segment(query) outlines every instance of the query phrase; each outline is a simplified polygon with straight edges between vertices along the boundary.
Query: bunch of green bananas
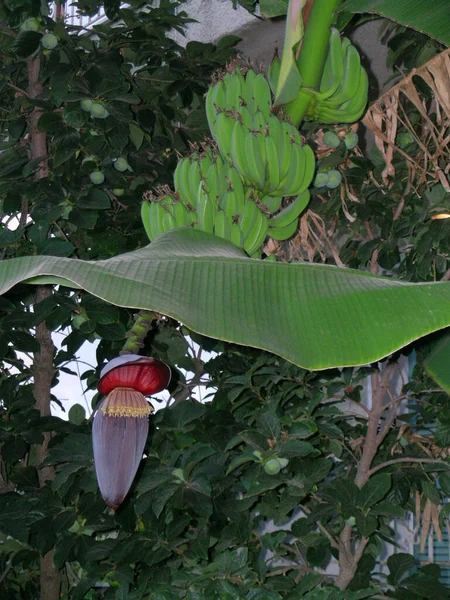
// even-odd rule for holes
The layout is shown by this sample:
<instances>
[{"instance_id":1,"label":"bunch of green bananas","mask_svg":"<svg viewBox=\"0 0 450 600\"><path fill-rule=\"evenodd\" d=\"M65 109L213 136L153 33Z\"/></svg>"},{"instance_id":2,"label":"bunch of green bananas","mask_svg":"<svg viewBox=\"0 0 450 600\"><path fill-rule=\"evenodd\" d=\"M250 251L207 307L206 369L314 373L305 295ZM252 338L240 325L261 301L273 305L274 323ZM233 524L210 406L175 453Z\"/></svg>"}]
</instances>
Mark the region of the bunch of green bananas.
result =
<instances>
[{"instance_id":1,"label":"bunch of green bananas","mask_svg":"<svg viewBox=\"0 0 450 600\"><path fill-rule=\"evenodd\" d=\"M361 64L359 53L347 37L341 37L338 30L332 27L330 35L327 55L318 91L308 90L312 97L312 101L307 114L308 118L326 123L350 123L358 120L365 110L368 97L368 76Z\"/></svg>"},{"instance_id":2,"label":"bunch of green bananas","mask_svg":"<svg viewBox=\"0 0 450 600\"><path fill-rule=\"evenodd\" d=\"M243 249L252 257L261 257L260 250L268 235L278 240L289 239L296 231L300 214L308 204L310 197L308 189L314 175L315 165L314 154L309 146L303 146L299 132L289 123L272 114L271 94L269 86L264 76L249 69L245 75L240 69L235 69L210 88L206 102L208 120L213 138L217 144L205 143L202 150L194 149L190 156L179 159L174 175L174 192L165 189L142 204L141 214L148 237L152 241L160 234L176 227L191 226L227 239Z\"/></svg>"},{"instance_id":3,"label":"bunch of green bananas","mask_svg":"<svg viewBox=\"0 0 450 600\"><path fill-rule=\"evenodd\" d=\"M164 193L159 196L152 196L150 200L145 200L141 206L141 217L147 235L151 242L160 234L178 227L190 226L196 221L196 215L193 209L189 208L174 195Z\"/></svg>"},{"instance_id":4,"label":"bunch of green bananas","mask_svg":"<svg viewBox=\"0 0 450 600\"><path fill-rule=\"evenodd\" d=\"M239 173L247 185L254 187L262 193L274 196L295 196L301 193L310 185L315 170L315 158L310 146L303 146L299 131L289 123L272 114L271 93L268 82L262 74L248 69L245 77L240 69L236 69L231 73L227 73L223 79L210 87L206 99L206 112L211 132L224 159L230 162Z\"/></svg>"}]
</instances>

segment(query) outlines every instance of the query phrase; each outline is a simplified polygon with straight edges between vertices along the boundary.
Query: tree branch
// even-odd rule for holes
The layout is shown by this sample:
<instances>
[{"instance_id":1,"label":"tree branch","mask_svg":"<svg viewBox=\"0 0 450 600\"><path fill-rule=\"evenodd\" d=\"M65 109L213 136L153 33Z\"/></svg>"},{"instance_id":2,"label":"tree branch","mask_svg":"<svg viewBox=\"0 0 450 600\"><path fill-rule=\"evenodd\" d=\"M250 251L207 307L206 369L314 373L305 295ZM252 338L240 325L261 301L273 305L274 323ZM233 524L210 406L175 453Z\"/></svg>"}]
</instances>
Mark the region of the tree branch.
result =
<instances>
[{"instance_id":1,"label":"tree branch","mask_svg":"<svg viewBox=\"0 0 450 600\"><path fill-rule=\"evenodd\" d=\"M397 413L398 404L392 407L396 407L388 417L385 423L385 431L378 435L378 429L381 417L385 409L384 400L389 387L390 379L395 365L391 363L386 366L383 373L375 373L371 376L372 384L372 406L368 413L368 420L367 429L362 456L358 464L354 483L361 489L370 477L370 467L379 447L383 440L388 430L387 426ZM352 526L347 524L342 529L339 539L339 567L340 571L335 583L340 590L345 590L353 578L360 561L370 538L362 537L356 550L352 551Z\"/></svg>"},{"instance_id":2,"label":"tree branch","mask_svg":"<svg viewBox=\"0 0 450 600\"><path fill-rule=\"evenodd\" d=\"M372 468L368 473L368 477L370 477L377 472L391 465L402 463L417 463L440 464L445 466L450 470L450 463L437 459L425 458L403 457L401 458L393 459L380 464Z\"/></svg>"}]
</instances>

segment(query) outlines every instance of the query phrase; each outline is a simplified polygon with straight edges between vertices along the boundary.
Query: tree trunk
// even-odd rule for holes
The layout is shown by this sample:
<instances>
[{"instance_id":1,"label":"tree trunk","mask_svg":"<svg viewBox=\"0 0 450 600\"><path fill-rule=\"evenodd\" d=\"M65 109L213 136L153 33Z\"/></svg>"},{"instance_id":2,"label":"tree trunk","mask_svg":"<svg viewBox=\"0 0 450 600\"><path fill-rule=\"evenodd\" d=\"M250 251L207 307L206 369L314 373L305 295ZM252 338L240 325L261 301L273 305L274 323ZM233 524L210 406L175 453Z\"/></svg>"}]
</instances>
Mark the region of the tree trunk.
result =
<instances>
[{"instance_id":1,"label":"tree trunk","mask_svg":"<svg viewBox=\"0 0 450 600\"><path fill-rule=\"evenodd\" d=\"M54 346L51 335L44 322L36 326L36 338L40 345L40 351L34 354L33 368L35 405L42 416L49 416L51 412L50 407L52 382L54 374ZM40 560L40 600L58 600L60 596L61 576L54 564L54 549L50 549ZM37 131L37 122L42 113L41 109L35 108L30 115L29 121L31 152L31 159L42 157L42 162L35 178L40 179L48 175L46 133ZM28 61L28 92L31 98L41 94L43 89L39 81L40 65L40 59L31 57ZM37 447L36 455L38 469L48 455L48 444L52 434L46 431L42 444ZM39 477L40 485L44 486L46 481L51 480L54 476L54 467L47 466L39 469ZM42 301L53 293L50 286L39 286L37 289L36 302ZM28 217L28 207L25 201L22 205L21 225L25 227Z\"/></svg>"}]
</instances>

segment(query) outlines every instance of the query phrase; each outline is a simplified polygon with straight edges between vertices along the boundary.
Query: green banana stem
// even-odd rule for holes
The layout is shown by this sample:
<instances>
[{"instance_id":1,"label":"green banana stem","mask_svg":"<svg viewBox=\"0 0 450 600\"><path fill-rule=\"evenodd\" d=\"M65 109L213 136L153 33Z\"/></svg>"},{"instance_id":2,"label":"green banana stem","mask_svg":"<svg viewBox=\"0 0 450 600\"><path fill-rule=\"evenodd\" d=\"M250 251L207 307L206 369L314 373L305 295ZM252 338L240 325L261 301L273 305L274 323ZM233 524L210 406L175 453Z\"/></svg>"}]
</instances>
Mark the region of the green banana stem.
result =
<instances>
[{"instance_id":1,"label":"green banana stem","mask_svg":"<svg viewBox=\"0 0 450 600\"><path fill-rule=\"evenodd\" d=\"M326 57L331 26L334 20L334 14L342 0L315 0L309 18L299 56L297 60L297 66L302 78L302 87L316 89L319 85ZM285 113L289 115L294 125L299 126L309 108L312 98L310 94L300 93L296 98L284 107Z\"/></svg>"},{"instance_id":2,"label":"green banana stem","mask_svg":"<svg viewBox=\"0 0 450 600\"><path fill-rule=\"evenodd\" d=\"M147 335L149 330L153 327L153 322L157 319L157 315L154 312L142 310L134 316L135 322L131 328L127 333L127 340L120 352L120 355L133 354L139 354L140 350L144 345L144 340Z\"/></svg>"}]
</instances>

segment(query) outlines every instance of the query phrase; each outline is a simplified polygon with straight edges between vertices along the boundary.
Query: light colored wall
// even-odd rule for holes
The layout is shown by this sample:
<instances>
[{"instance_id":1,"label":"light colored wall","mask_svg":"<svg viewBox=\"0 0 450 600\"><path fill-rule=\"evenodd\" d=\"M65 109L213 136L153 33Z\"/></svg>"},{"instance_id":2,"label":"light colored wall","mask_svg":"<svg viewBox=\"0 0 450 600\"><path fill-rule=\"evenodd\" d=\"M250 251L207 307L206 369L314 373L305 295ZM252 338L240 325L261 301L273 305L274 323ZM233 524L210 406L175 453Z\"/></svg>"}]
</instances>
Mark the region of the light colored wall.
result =
<instances>
[{"instance_id":1,"label":"light colored wall","mask_svg":"<svg viewBox=\"0 0 450 600\"><path fill-rule=\"evenodd\" d=\"M176 36L179 43L195 40L206 42L216 42L222 37L229 34L239 35L243 40L237 46L243 57L252 61L258 66L261 62L267 67L271 62L275 47L282 51L285 27L285 19L281 18L264 20L254 16L240 6L236 10L232 8L231 0L189 0L180 7L199 22L187 26L186 39ZM370 69L378 85L379 90L385 89L384 84L390 73L385 67L386 59L386 47L379 42L378 37L379 20L374 19L360 26L351 36L354 43L366 58Z\"/></svg>"}]
</instances>

